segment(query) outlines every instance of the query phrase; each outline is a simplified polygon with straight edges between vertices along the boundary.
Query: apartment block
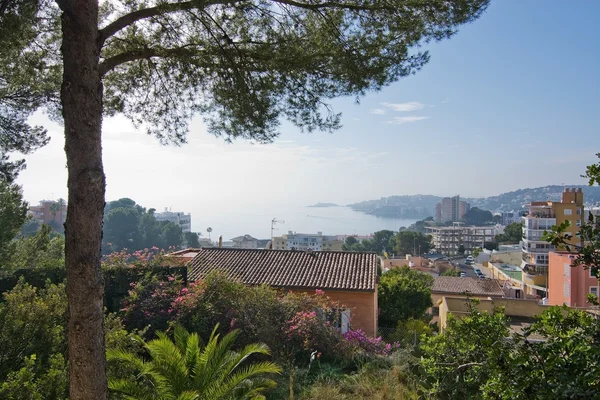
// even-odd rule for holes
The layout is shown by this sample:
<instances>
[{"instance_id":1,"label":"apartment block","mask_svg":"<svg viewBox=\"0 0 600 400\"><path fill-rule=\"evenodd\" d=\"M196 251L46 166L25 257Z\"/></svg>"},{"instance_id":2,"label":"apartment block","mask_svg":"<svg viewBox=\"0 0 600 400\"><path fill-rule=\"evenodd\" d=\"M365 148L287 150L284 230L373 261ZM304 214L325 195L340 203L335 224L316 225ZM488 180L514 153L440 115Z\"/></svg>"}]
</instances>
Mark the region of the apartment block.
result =
<instances>
[{"instance_id":1,"label":"apartment block","mask_svg":"<svg viewBox=\"0 0 600 400\"><path fill-rule=\"evenodd\" d=\"M476 248L481 248L485 243L493 240L498 233L497 228L493 226L464 226L456 222L454 226L446 227L426 227L426 234L432 235L432 244L437 252L446 255L457 255L461 244L468 253Z\"/></svg>"},{"instance_id":2,"label":"apartment block","mask_svg":"<svg viewBox=\"0 0 600 400\"><path fill-rule=\"evenodd\" d=\"M272 241L272 250L301 250L324 251L341 251L344 241L335 236L324 235L320 232L313 234L297 233L289 231L287 235L283 235L280 237L274 237Z\"/></svg>"},{"instance_id":3,"label":"apartment block","mask_svg":"<svg viewBox=\"0 0 600 400\"><path fill-rule=\"evenodd\" d=\"M191 232L191 213L186 214L183 212L173 212L166 208L164 212L154 214L157 221L169 221L178 224L181 228L183 232Z\"/></svg>"},{"instance_id":4,"label":"apartment block","mask_svg":"<svg viewBox=\"0 0 600 400\"><path fill-rule=\"evenodd\" d=\"M527 288L527 293L543 295L547 292L548 280L549 252L554 251L555 247L542 239L544 231L549 231L553 225L559 225L568 220L572 224L568 230L572 237L572 244L578 242L576 235L583 222L584 215L583 204L583 194L580 188L576 189L565 188L562 194L560 202L545 201L537 202L531 202L528 206L528 214L522 217L523 223L522 258L521 268L523 272L523 282Z\"/></svg>"},{"instance_id":5,"label":"apartment block","mask_svg":"<svg viewBox=\"0 0 600 400\"><path fill-rule=\"evenodd\" d=\"M456 195L458 196L443 198L441 202L437 203L435 207L435 218L437 222L445 223L446 222L453 222L461 220L464 216L470 209L470 204L464 201L460 201L460 196Z\"/></svg>"},{"instance_id":6,"label":"apartment block","mask_svg":"<svg viewBox=\"0 0 600 400\"><path fill-rule=\"evenodd\" d=\"M572 307L586 307L590 305L587 301L587 294L599 295L599 281L596 273L590 269L586 269L581 266L573 267L572 265L575 255L569 252L549 252L548 295L548 305L566 305Z\"/></svg>"}]
</instances>

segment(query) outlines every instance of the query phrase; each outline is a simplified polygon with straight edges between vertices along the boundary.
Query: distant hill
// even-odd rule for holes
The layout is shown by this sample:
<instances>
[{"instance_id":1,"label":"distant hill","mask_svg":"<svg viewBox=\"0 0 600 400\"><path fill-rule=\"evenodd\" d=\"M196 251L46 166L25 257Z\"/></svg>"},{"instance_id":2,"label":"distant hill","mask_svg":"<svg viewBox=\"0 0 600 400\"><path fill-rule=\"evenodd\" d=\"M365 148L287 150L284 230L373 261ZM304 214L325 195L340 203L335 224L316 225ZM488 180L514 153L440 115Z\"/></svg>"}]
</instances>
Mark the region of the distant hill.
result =
<instances>
[{"instance_id":1,"label":"distant hill","mask_svg":"<svg viewBox=\"0 0 600 400\"><path fill-rule=\"evenodd\" d=\"M394 218L425 218L432 215L435 204L439 202L442 198L437 196L429 195L404 195L400 196L394 196L373 200L365 201L347 205L354 210L381 217Z\"/></svg>"},{"instance_id":2,"label":"distant hill","mask_svg":"<svg viewBox=\"0 0 600 400\"><path fill-rule=\"evenodd\" d=\"M579 185L552 185L543 187L522 189L485 198L475 198L466 200L474 207L492 211L502 211L521 210L522 206L533 201L544 201L546 200L559 201L562 193L565 187L582 188L584 195L584 200L587 205L596 205L600 203L600 187L596 186L592 187Z\"/></svg>"},{"instance_id":3,"label":"distant hill","mask_svg":"<svg viewBox=\"0 0 600 400\"><path fill-rule=\"evenodd\" d=\"M334 203L325 203L319 202L313 205L309 205L308 207L320 207L324 208L329 207L339 207L339 205Z\"/></svg>"},{"instance_id":4,"label":"distant hill","mask_svg":"<svg viewBox=\"0 0 600 400\"><path fill-rule=\"evenodd\" d=\"M587 205L600 205L600 187L593 187L577 185L550 185L544 187L521 189L485 198L466 198L465 200L470 203L472 207L476 207L494 212L522 210L522 206L532 201L559 200L565 187L582 188L584 195L584 200ZM370 200L347 205L354 210L385 218L425 218L433 215L435 206L442 198L437 195L413 195L393 196L374 200Z\"/></svg>"}]
</instances>

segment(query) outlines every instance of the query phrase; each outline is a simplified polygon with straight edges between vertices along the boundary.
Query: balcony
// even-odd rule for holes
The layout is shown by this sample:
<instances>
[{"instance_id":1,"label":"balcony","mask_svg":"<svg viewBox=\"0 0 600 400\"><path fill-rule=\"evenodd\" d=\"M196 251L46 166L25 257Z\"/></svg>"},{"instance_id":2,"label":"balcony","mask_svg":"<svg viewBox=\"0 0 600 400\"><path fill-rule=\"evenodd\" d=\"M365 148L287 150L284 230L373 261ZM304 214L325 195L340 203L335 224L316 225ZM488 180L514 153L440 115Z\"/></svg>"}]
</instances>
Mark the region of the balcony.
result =
<instances>
[{"instance_id":1,"label":"balcony","mask_svg":"<svg viewBox=\"0 0 600 400\"><path fill-rule=\"evenodd\" d=\"M537 235L533 234L527 234L529 235L524 235L523 234L522 239L530 241L538 241L542 242L544 241L542 238L543 235L541 234Z\"/></svg>"},{"instance_id":2,"label":"balcony","mask_svg":"<svg viewBox=\"0 0 600 400\"><path fill-rule=\"evenodd\" d=\"M522 269L525 274L531 276L537 276L539 275L544 276L548 274L548 267L546 266L533 265L526 262L522 265Z\"/></svg>"},{"instance_id":3,"label":"balcony","mask_svg":"<svg viewBox=\"0 0 600 400\"><path fill-rule=\"evenodd\" d=\"M528 248L522 245L521 247L522 251L529 253L546 254L550 252L555 250L555 248L556 247L552 246L548 248Z\"/></svg>"},{"instance_id":4,"label":"balcony","mask_svg":"<svg viewBox=\"0 0 600 400\"><path fill-rule=\"evenodd\" d=\"M523 262L536 267L543 266L547 268L548 264L548 258L537 257L533 254L530 254L522 253L522 260Z\"/></svg>"}]
</instances>

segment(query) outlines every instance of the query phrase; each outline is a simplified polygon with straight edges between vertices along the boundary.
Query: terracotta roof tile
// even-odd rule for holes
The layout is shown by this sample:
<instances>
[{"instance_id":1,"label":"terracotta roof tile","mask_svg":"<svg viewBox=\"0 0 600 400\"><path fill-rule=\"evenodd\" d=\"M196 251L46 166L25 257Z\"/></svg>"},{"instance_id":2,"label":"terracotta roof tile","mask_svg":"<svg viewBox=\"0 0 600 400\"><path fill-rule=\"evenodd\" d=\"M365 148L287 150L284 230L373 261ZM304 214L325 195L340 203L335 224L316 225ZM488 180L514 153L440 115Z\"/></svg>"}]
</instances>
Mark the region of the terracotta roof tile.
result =
<instances>
[{"instance_id":1,"label":"terracotta roof tile","mask_svg":"<svg viewBox=\"0 0 600 400\"><path fill-rule=\"evenodd\" d=\"M433 293L452 293L461 294L466 292L473 295L479 295L503 297L504 296L504 292L498 282L492 279L485 279L469 277L454 277L438 276L434 278L432 290Z\"/></svg>"},{"instance_id":2,"label":"terracotta roof tile","mask_svg":"<svg viewBox=\"0 0 600 400\"><path fill-rule=\"evenodd\" d=\"M381 261L375 253L342 252L317 251L313 252L278 250L235 249L225 248L203 248L189 264L190 272L189 277L191 281L201 279L213 270L221 270L245 283L254 285L265 284L276 287L328 289L374 291L376 286L377 267Z\"/></svg>"}]
</instances>

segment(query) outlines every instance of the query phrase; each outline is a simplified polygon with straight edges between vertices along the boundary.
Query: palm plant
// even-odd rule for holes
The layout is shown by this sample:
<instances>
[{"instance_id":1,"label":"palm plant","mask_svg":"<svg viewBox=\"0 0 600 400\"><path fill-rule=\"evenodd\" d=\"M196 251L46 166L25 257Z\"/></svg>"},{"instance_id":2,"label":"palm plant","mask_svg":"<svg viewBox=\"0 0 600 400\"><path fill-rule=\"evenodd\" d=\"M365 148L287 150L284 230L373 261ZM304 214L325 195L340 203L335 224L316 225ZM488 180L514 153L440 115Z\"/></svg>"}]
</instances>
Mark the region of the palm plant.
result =
<instances>
[{"instance_id":1,"label":"palm plant","mask_svg":"<svg viewBox=\"0 0 600 400\"><path fill-rule=\"evenodd\" d=\"M202 344L199 336L195 333L190 334L181 326L175 327L174 342L164 333L157 333L158 338L143 344L151 359L147 360L134 353L118 349L108 350L107 355L108 360L121 362L134 369L138 375L129 379L113 378L109 379L109 389L123 398L130 400L202 400L263 399L262 391L275 386L275 382L262 376L269 373L280 373L280 369L276 364L266 361L247 363L250 356L257 354L268 355L270 351L266 345L259 343L248 345L238 352L233 352L231 348L238 334L237 330L229 333L220 340L217 332L218 324L213 330L206 345Z\"/></svg>"}]
</instances>

